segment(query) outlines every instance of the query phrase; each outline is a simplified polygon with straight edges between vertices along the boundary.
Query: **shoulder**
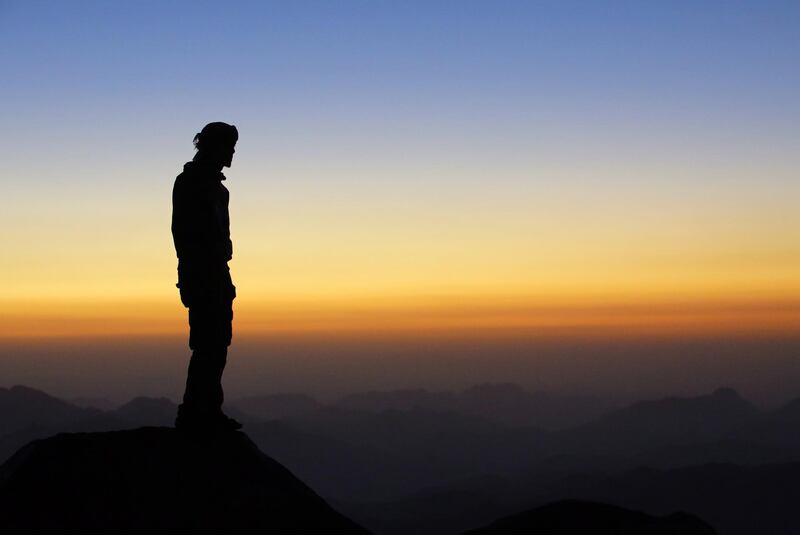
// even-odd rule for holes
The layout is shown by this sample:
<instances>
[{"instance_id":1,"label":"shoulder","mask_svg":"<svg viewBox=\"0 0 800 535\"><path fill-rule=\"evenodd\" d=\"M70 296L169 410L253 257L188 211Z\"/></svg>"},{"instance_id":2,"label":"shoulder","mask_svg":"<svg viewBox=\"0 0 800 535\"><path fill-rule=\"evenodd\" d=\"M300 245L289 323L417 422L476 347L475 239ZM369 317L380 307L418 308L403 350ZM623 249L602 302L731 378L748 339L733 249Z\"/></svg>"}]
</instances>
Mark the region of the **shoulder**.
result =
<instances>
[{"instance_id":1,"label":"shoulder","mask_svg":"<svg viewBox=\"0 0 800 535\"><path fill-rule=\"evenodd\" d=\"M192 182L191 177L187 176L187 173L183 172L176 177L174 182L173 189L173 196L181 196L192 190Z\"/></svg>"},{"instance_id":2,"label":"shoulder","mask_svg":"<svg viewBox=\"0 0 800 535\"><path fill-rule=\"evenodd\" d=\"M187 164L182 171L176 178L174 184L174 188L177 190L182 190L197 189L203 182L201 174L194 166Z\"/></svg>"},{"instance_id":3,"label":"shoulder","mask_svg":"<svg viewBox=\"0 0 800 535\"><path fill-rule=\"evenodd\" d=\"M186 185L188 179L185 172L182 172L175 178L174 185L176 188L179 187Z\"/></svg>"},{"instance_id":4,"label":"shoulder","mask_svg":"<svg viewBox=\"0 0 800 535\"><path fill-rule=\"evenodd\" d=\"M173 202L183 205L195 204L208 196L208 193L202 189L203 181L198 179L195 172L184 171L176 177L173 188L172 193Z\"/></svg>"}]
</instances>

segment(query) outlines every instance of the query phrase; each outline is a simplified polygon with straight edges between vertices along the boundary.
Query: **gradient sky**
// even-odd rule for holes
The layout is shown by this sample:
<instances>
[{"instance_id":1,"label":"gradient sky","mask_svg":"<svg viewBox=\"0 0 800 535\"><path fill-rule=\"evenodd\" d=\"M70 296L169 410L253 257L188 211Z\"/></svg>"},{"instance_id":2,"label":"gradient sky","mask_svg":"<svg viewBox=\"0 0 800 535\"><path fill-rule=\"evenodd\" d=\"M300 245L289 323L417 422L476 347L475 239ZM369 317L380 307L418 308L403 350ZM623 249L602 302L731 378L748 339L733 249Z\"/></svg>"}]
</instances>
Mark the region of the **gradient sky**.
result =
<instances>
[{"instance_id":1,"label":"gradient sky","mask_svg":"<svg viewBox=\"0 0 800 535\"><path fill-rule=\"evenodd\" d=\"M800 317L800 3L792 1L555 2L352 1L230 2L0 2L0 156L3 162L0 220L1 339L186 334L185 315L174 286L176 261L169 231L172 180L193 154L192 137L207 122L220 120L236 124L241 136L226 185L230 190L238 334L286 333L470 330L604 333L609 336L655 333L679 336L708 333L771 336L798 334Z\"/></svg>"}]
</instances>

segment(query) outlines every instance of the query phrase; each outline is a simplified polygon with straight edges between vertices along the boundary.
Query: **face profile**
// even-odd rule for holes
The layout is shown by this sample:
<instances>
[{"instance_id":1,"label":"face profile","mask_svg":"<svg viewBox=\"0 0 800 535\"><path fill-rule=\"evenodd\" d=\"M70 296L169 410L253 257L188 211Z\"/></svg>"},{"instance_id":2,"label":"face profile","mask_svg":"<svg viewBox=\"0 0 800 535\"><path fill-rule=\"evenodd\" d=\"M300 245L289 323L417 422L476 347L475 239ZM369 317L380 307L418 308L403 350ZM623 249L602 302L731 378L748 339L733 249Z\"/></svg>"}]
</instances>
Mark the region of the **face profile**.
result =
<instances>
[{"instance_id":1,"label":"face profile","mask_svg":"<svg viewBox=\"0 0 800 535\"><path fill-rule=\"evenodd\" d=\"M221 122L213 122L206 125L199 133L195 135L194 142L195 147L198 151L195 160L201 161L219 168L227 167L231 167L233 156L235 152L235 146L238 139L238 131L235 126Z\"/></svg>"},{"instance_id":2,"label":"face profile","mask_svg":"<svg viewBox=\"0 0 800 535\"><path fill-rule=\"evenodd\" d=\"M235 152L235 142L234 145L227 147L221 155L223 158L223 167L230 168L232 163L233 156Z\"/></svg>"}]
</instances>

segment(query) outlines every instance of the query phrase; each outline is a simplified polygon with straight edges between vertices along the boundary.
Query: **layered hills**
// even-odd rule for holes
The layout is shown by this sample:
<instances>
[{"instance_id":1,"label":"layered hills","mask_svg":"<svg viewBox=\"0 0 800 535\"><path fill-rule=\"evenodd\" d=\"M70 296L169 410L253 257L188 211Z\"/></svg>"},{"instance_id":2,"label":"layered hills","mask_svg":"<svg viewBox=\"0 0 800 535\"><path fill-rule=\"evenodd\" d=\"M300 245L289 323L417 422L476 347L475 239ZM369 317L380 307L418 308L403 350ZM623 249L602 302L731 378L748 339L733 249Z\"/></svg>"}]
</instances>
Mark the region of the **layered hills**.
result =
<instances>
[{"instance_id":1,"label":"layered hills","mask_svg":"<svg viewBox=\"0 0 800 535\"><path fill-rule=\"evenodd\" d=\"M245 423L246 435L268 456L281 464L347 517L380 535L457 533L490 523L499 518L568 498L609 503L661 517L681 510L697 514L725 535L745 535L754 527L747 523L754 518L773 527L773 533L798 533L792 482L800 478L800 404L796 399L771 410L756 406L728 387L692 397L666 397L582 412L581 420L573 424L579 401L531 393L514 385L479 385L461 392L432 392L421 389L355 394L327 404L303 394L266 395L232 400L227 409ZM176 406L169 399L138 398L111 410L80 407L27 387L0 388L0 461L30 441L62 432L100 432L144 426L170 426ZM557 419L559 398L569 407L567 419Z\"/></svg>"}]
</instances>

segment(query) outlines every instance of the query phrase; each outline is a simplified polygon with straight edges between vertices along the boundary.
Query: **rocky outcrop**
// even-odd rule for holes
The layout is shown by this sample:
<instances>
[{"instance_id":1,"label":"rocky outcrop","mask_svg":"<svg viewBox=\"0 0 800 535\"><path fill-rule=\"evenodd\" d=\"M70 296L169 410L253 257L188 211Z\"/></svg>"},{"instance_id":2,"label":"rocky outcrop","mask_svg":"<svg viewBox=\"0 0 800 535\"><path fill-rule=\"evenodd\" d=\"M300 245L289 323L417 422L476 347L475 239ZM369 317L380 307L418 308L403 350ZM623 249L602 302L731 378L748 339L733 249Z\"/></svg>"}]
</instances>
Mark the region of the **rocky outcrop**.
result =
<instances>
[{"instance_id":1,"label":"rocky outcrop","mask_svg":"<svg viewBox=\"0 0 800 535\"><path fill-rule=\"evenodd\" d=\"M227 433L201 436L184 434L174 429L153 427L114 432L61 434L31 443L21 449L0 467L0 533L119 533L199 533L364 534L368 532L331 508L323 499L280 464L263 454L244 433Z\"/></svg>"}]
</instances>

